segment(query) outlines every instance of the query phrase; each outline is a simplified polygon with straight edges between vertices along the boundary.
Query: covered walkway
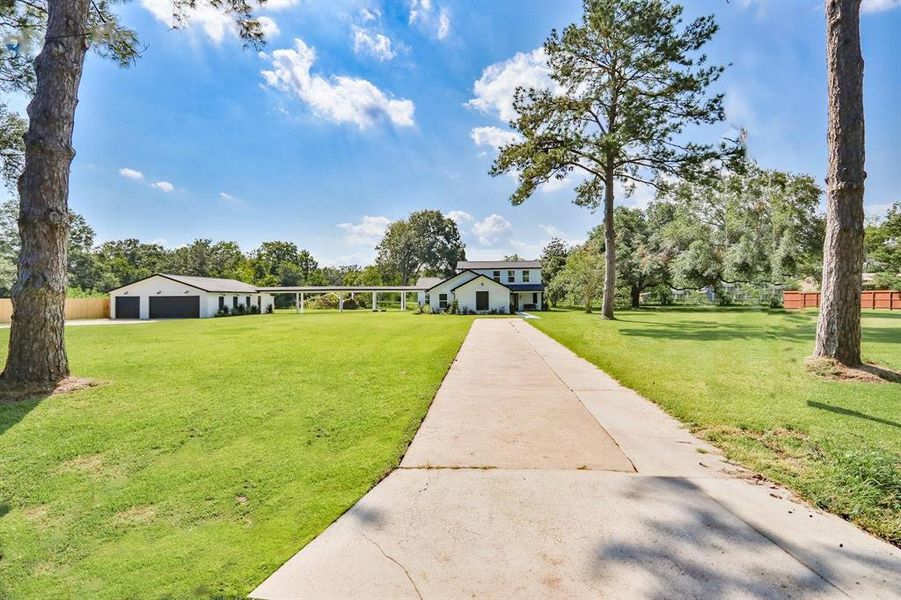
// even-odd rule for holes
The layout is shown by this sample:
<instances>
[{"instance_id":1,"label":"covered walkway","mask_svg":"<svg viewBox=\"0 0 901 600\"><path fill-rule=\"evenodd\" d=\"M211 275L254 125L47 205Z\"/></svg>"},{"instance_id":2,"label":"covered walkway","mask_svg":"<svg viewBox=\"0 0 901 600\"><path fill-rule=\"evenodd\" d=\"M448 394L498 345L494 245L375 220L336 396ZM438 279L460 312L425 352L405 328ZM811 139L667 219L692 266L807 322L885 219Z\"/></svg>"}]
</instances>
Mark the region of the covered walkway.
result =
<instances>
[{"instance_id":1,"label":"covered walkway","mask_svg":"<svg viewBox=\"0 0 901 600\"><path fill-rule=\"evenodd\" d=\"M395 293L400 294L401 302L401 310L406 310L406 302L407 294L425 291L427 286L412 286L293 286L261 287L258 291L273 294L294 294L296 311L300 314L304 312L305 299L307 295L320 295L332 293L339 294L349 293L352 299L356 293L367 293L372 294L372 311L377 310L377 301L379 293ZM338 309L341 310L341 304Z\"/></svg>"}]
</instances>

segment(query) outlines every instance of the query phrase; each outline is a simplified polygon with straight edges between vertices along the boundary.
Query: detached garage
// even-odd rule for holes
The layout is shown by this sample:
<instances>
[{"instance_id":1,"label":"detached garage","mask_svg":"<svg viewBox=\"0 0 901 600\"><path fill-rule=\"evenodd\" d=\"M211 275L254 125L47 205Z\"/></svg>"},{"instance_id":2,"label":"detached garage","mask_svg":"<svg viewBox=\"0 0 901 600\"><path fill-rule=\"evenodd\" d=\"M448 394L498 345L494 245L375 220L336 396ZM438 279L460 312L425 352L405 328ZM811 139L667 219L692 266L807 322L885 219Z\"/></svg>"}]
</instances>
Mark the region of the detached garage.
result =
<instances>
[{"instance_id":1,"label":"detached garage","mask_svg":"<svg viewBox=\"0 0 901 600\"><path fill-rule=\"evenodd\" d=\"M230 310L243 310L250 312L252 307L258 308L261 313L267 312L274 302L271 294L261 292L253 286L236 280L164 274L156 274L111 291L111 319L148 319L203 318L212 317L225 306Z\"/></svg>"}]
</instances>

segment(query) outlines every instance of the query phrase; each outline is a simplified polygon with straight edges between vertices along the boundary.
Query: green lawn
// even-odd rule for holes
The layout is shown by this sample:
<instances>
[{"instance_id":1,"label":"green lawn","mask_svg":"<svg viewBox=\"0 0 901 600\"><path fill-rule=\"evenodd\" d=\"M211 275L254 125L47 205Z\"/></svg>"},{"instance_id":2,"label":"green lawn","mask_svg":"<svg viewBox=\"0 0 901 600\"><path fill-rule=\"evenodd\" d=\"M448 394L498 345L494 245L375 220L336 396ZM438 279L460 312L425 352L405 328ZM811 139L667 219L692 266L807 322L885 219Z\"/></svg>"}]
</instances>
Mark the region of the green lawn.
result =
<instances>
[{"instance_id":1,"label":"green lawn","mask_svg":"<svg viewBox=\"0 0 901 600\"><path fill-rule=\"evenodd\" d=\"M619 312L617 320L610 323L578 311L554 311L529 322L664 408L669 413L692 426L696 433L724 449L728 456L794 489L817 505L848 518L896 544L901 544L901 384L824 381L806 374L804 360L812 351L816 320L816 312L715 308L670 308ZM901 312L863 311L863 354L866 359L901 371Z\"/></svg>"},{"instance_id":2,"label":"green lawn","mask_svg":"<svg viewBox=\"0 0 901 600\"><path fill-rule=\"evenodd\" d=\"M106 382L101 387L0 409L0 598L167 598L243 596L370 489L396 462L415 432L471 324L471 318L432 318L406 314L361 312L340 314L274 315L116 326L70 327L66 334L73 373ZM0 331L0 359L4 359L9 329Z\"/></svg>"}]
</instances>

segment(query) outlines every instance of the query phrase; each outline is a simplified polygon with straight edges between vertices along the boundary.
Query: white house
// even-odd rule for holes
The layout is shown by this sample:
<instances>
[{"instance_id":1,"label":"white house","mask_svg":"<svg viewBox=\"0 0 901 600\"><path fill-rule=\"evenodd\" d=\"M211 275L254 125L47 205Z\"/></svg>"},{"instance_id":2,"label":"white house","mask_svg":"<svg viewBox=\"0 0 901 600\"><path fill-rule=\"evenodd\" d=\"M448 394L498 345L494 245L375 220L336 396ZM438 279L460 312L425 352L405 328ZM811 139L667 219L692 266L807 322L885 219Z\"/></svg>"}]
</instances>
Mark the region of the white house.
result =
<instances>
[{"instance_id":1,"label":"white house","mask_svg":"<svg viewBox=\"0 0 901 600\"><path fill-rule=\"evenodd\" d=\"M420 278L415 286L419 287L419 304L431 306L432 311L447 311L456 300L458 307L481 313L488 312L512 312L524 310L541 310L544 302L544 286L542 282L540 261L459 261L457 265L457 272L449 278Z\"/></svg>"},{"instance_id":2,"label":"white house","mask_svg":"<svg viewBox=\"0 0 901 600\"><path fill-rule=\"evenodd\" d=\"M214 316L225 307L231 311L243 309L250 312L253 306L263 314L273 306L273 295L261 292L254 286L237 280L165 274L155 274L146 278L110 291L110 317L115 319L205 318Z\"/></svg>"}]
</instances>

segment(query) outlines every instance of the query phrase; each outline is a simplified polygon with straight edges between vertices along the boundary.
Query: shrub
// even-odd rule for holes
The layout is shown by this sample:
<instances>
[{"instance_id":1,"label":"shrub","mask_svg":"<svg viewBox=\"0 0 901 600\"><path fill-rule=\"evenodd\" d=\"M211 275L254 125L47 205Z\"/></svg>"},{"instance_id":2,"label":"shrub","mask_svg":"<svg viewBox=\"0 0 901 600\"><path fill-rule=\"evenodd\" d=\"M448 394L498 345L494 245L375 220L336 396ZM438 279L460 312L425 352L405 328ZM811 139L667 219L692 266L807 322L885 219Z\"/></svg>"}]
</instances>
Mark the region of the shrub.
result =
<instances>
[{"instance_id":1,"label":"shrub","mask_svg":"<svg viewBox=\"0 0 901 600\"><path fill-rule=\"evenodd\" d=\"M414 310L414 314L422 314L423 312L423 305L421 304L417 304L417 306Z\"/></svg>"},{"instance_id":2,"label":"shrub","mask_svg":"<svg viewBox=\"0 0 901 600\"><path fill-rule=\"evenodd\" d=\"M459 314L458 312L459 308L459 304L457 300L455 298L451 304L448 312L452 314Z\"/></svg>"},{"instance_id":3,"label":"shrub","mask_svg":"<svg viewBox=\"0 0 901 600\"><path fill-rule=\"evenodd\" d=\"M346 298L343 303L343 310L355 310L359 308L359 304L357 302L354 298Z\"/></svg>"},{"instance_id":4,"label":"shrub","mask_svg":"<svg viewBox=\"0 0 901 600\"><path fill-rule=\"evenodd\" d=\"M422 313L425 314L432 314L432 309L430 305L426 304L422 306Z\"/></svg>"}]
</instances>

